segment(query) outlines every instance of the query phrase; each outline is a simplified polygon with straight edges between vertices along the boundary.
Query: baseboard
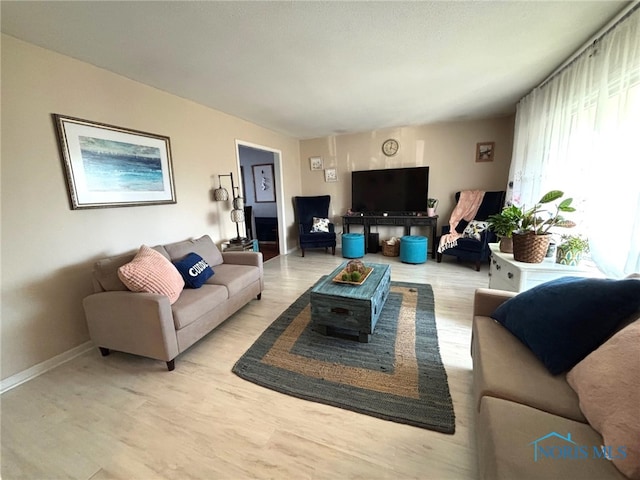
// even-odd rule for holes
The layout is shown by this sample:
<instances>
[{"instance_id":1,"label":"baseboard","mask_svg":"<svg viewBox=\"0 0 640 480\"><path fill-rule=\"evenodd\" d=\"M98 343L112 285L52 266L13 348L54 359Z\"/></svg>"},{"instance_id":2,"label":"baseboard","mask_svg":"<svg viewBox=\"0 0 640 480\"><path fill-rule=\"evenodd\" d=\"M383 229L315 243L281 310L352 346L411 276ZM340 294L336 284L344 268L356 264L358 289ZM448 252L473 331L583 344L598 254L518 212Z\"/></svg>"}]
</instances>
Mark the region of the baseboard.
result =
<instances>
[{"instance_id":1,"label":"baseboard","mask_svg":"<svg viewBox=\"0 0 640 480\"><path fill-rule=\"evenodd\" d=\"M95 347L91 340L84 343L43 362L11 376L5 379L0 382L0 395L44 373L71 360Z\"/></svg>"}]
</instances>

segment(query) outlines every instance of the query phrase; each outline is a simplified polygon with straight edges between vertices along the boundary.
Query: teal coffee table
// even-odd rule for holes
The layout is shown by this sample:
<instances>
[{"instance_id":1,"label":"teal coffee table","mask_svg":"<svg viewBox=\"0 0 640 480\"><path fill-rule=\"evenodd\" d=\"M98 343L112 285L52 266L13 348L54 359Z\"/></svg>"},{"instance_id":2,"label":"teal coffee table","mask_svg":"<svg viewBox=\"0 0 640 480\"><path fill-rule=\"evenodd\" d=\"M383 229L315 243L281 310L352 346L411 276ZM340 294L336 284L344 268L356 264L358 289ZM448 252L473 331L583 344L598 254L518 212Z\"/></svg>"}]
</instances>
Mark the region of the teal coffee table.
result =
<instances>
[{"instance_id":1,"label":"teal coffee table","mask_svg":"<svg viewBox=\"0 0 640 480\"><path fill-rule=\"evenodd\" d=\"M346 261L326 277L319 281L312 289L310 294L311 320L316 331L324 335L330 334L334 330L344 330L352 332L358 336L359 341L364 343L369 342L389 293L390 285L390 266L385 264L365 263L365 266L373 269L361 285L334 282L334 278L346 267Z\"/></svg>"}]
</instances>

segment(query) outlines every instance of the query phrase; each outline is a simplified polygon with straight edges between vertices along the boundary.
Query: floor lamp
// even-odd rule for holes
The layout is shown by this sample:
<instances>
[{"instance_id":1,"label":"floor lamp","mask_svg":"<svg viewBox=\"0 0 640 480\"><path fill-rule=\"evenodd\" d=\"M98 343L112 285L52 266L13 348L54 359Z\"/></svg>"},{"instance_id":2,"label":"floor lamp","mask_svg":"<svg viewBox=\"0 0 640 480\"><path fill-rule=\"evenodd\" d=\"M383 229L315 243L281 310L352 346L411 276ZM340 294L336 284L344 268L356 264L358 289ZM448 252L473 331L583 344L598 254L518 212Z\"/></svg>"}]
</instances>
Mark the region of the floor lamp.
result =
<instances>
[{"instance_id":1,"label":"floor lamp","mask_svg":"<svg viewBox=\"0 0 640 480\"><path fill-rule=\"evenodd\" d=\"M227 201L229 198L229 193L221 184L221 177L230 177L233 198L232 205L232 209L230 214L232 222L236 223L237 237L230 239L230 243L236 244L240 244L247 241L247 237L241 237L240 233L239 224L245 222L244 209L244 199L239 194L239 187L236 187L234 183L232 172L225 174L218 175L219 183L219 187L214 190L213 194L215 201Z\"/></svg>"}]
</instances>

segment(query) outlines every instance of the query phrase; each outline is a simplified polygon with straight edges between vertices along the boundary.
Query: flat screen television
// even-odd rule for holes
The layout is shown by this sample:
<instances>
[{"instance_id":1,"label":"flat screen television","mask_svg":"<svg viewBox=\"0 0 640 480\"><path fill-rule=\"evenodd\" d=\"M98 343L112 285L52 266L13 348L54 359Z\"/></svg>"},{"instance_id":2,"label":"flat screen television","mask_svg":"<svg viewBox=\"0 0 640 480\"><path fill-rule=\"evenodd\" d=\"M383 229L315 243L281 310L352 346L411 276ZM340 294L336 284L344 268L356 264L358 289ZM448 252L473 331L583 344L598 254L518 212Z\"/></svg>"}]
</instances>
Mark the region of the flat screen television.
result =
<instances>
[{"instance_id":1,"label":"flat screen television","mask_svg":"<svg viewBox=\"0 0 640 480\"><path fill-rule=\"evenodd\" d=\"M426 211L427 205L429 178L429 167L412 167L410 168L402 168L375 170L357 171L352 172L352 211L370 214L420 212Z\"/></svg>"}]
</instances>

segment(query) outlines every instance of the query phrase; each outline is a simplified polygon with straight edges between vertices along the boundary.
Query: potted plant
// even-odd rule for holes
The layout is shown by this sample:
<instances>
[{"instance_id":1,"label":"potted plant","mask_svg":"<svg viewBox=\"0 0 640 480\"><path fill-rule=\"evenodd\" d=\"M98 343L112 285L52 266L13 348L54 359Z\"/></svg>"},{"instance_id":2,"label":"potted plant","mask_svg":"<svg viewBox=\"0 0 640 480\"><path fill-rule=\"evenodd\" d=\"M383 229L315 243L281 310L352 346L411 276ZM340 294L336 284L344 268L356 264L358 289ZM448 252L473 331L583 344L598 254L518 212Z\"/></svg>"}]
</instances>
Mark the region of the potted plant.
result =
<instances>
[{"instance_id":1,"label":"potted plant","mask_svg":"<svg viewBox=\"0 0 640 480\"><path fill-rule=\"evenodd\" d=\"M514 232L520 227L520 223L522 219L523 213L521 208L515 205L510 205L503 208L503 209L500 213L491 215L487 218L488 222L488 228L496 234L500 239L500 252L513 253L513 248L512 237Z\"/></svg>"},{"instance_id":2,"label":"potted plant","mask_svg":"<svg viewBox=\"0 0 640 480\"><path fill-rule=\"evenodd\" d=\"M438 199L432 198L428 198L427 201L427 214L430 218L431 217L435 216L435 210L437 206L438 203Z\"/></svg>"},{"instance_id":3,"label":"potted plant","mask_svg":"<svg viewBox=\"0 0 640 480\"><path fill-rule=\"evenodd\" d=\"M588 239L584 238L580 235L561 235L561 243L557 246L556 255L556 263L571 266L578 266L582 258L582 254L589 252L589 244Z\"/></svg>"},{"instance_id":4,"label":"potted plant","mask_svg":"<svg viewBox=\"0 0 640 480\"><path fill-rule=\"evenodd\" d=\"M571 206L572 198L567 198L553 205L547 205L564 197L564 192L557 190L552 190L544 195L533 207L523 211L522 217L518 230L513 233L513 252L515 260L528 263L540 263L544 258L550 242L550 229L554 227L562 227L567 228L574 227L575 223L562 217L562 213L575 211L575 208Z\"/></svg>"}]
</instances>

